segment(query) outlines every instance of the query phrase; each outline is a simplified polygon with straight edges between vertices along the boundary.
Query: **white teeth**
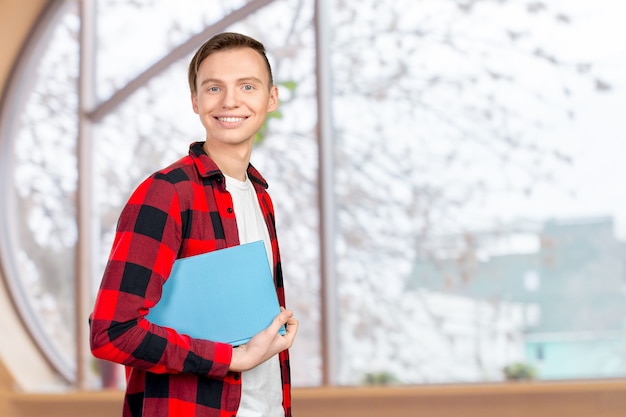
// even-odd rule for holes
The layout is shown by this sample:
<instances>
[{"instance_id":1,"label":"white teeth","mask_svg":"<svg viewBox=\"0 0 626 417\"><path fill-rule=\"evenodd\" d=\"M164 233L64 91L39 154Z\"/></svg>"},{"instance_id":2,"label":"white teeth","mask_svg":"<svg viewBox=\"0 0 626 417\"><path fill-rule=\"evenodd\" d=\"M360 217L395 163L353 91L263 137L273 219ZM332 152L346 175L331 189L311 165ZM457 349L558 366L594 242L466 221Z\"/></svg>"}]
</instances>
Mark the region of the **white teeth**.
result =
<instances>
[{"instance_id":1,"label":"white teeth","mask_svg":"<svg viewBox=\"0 0 626 417\"><path fill-rule=\"evenodd\" d=\"M234 123L242 121L245 118L235 117L219 117L218 120L222 122L230 123Z\"/></svg>"}]
</instances>

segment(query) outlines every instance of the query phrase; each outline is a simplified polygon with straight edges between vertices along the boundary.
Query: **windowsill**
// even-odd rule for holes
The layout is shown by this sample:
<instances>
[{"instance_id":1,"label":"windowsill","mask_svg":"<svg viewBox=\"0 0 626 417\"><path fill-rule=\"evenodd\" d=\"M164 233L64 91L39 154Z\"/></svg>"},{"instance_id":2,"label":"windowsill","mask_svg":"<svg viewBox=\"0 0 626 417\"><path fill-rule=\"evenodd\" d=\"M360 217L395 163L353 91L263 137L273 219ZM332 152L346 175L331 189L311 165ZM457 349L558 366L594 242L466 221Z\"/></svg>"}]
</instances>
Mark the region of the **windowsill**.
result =
<instances>
[{"instance_id":1,"label":"windowsill","mask_svg":"<svg viewBox=\"0 0 626 417\"><path fill-rule=\"evenodd\" d=\"M363 417L387 415L413 417L456 417L461 415L465 417L554 416L558 413L572 417L622 417L626 406L626 380L600 380L594 381L559 382L515 382L492 384L459 384L381 387L317 387L293 389L293 414L299 417L357 415ZM12 417L25 417L33 415L45 415L49 417L80 415L84 417L100 417L120 415L123 393L119 391L99 391L95 392L77 392L61 394L40 394L12 393L8 397Z\"/></svg>"}]
</instances>

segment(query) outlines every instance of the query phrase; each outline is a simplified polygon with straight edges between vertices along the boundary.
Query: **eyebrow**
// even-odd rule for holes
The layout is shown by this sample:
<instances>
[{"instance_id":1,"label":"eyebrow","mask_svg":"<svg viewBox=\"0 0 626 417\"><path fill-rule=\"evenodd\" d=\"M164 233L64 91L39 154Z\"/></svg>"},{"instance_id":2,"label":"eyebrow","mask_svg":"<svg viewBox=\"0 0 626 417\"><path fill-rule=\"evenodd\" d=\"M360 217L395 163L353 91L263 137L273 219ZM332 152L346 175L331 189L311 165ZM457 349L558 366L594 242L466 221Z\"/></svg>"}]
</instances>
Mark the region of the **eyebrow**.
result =
<instances>
[{"instance_id":1,"label":"eyebrow","mask_svg":"<svg viewBox=\"0 0 626 417\"><path fill-rule=\"evenodd\" d=\"M259 84L263 84L262 80L256 77L252 76L250 77L245 77L237 79L236 82L239 84L247 82L257 83ZM202 80L200 86L204 86L206 84L212 83L219 84L223 84L224 82L223 80L211 78L210 78Z\"/></svg>"}]
</instances>

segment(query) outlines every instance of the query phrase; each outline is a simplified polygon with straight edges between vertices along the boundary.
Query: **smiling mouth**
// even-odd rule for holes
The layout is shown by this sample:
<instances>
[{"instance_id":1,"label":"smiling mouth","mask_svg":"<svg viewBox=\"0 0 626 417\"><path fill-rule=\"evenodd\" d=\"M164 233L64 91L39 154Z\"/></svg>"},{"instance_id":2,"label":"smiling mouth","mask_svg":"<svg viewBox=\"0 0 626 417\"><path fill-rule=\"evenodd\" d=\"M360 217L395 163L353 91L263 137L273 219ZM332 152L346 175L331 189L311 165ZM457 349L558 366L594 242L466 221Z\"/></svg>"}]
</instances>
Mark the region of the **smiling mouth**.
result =
<instances>
[{"instance_id":1,"label":"smiling mouth","mask_svg":"<svg viewBox=\"0 0 626 417\"><path fill-rule=\"evenodd\" d=\"M237 123L242 121L246 119L245 117L217 117L217 120L221 122L230 123Z\"/></svg>"}]
</instances>

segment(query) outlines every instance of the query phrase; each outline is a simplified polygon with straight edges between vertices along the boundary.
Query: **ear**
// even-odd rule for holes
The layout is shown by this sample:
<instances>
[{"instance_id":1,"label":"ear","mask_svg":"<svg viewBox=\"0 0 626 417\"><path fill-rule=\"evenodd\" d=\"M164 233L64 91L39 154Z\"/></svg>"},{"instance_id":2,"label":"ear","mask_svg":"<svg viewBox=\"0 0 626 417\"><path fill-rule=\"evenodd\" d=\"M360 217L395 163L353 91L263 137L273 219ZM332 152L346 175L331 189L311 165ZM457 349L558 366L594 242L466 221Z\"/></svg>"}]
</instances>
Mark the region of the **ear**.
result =
<instances>
[{"instance_id":1,"label":"ear","mask_svg":"<svg viewBox=\"0 0 626 417\"><path fill-rule=\"evenodd\" d=\"M278 87L276 86L272 86L270 90L269 98L268 103L268 112L272 112L278 108L279 101L278 96Z\"/></svg>"},{"instance_id":2,"label":"ear","mask_svg":"<svg viewBox=\"0 0 626 417\"><path fill-rule=\"evenodd\" d=\"M191 94L191 99L193 111L197 114L199 114L198 104L198 100L196 92Z\"/></svg>"}]
</instances>

